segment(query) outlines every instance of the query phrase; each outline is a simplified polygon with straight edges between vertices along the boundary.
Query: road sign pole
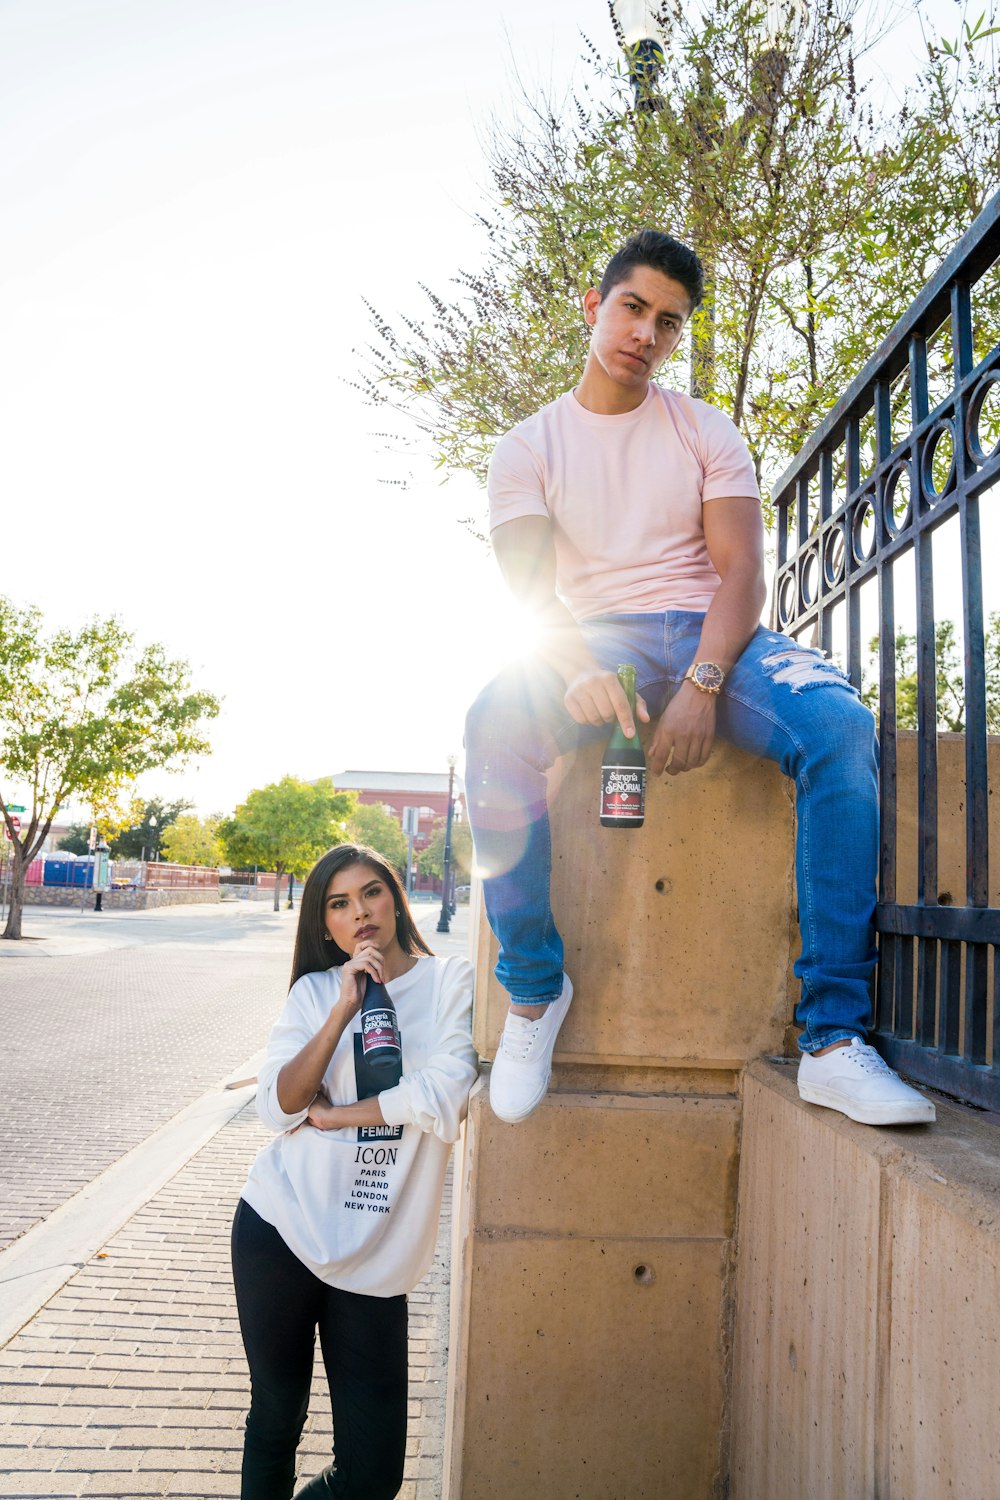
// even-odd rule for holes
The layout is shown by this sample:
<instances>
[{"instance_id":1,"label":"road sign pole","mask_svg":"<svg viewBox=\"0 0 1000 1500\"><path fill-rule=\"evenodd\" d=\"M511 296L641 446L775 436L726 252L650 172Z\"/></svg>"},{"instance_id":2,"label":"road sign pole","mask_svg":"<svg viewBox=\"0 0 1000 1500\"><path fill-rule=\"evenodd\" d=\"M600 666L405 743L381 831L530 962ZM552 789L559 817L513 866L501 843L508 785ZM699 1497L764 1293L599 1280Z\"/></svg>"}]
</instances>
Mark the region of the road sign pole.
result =
<instances>
[{"instance_id":1,"label":"road sign pole","mask_svg":"<svg viewBox=\"0 0 1000 1500\"><path fill-rule=\"evenodd\" d=\"M406 892L408 898L412 897L413 889L413 864L414 840L419 828L420 807L405 806L403 810L402 828L408 839L408 851L406 881Z\"/></svg>"}]
</instances>

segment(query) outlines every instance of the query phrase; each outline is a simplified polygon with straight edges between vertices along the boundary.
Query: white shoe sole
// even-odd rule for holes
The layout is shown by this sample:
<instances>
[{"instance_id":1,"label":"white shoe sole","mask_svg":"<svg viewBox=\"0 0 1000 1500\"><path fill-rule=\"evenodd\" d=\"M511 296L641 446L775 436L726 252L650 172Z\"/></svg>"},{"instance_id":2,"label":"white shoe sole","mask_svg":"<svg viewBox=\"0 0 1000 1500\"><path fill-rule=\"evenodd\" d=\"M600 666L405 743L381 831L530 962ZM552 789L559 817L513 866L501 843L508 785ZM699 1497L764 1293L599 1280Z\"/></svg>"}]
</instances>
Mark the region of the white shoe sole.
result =
<instances>
[{"instance_id":1,"label":"white shoe sole","mask_svg":"<svg viewBox=\"0 0 1000 1500\"><path fill-rule=\"evenodd\" d=\"M840 1112L859 1123L874 1125L917 1124L933 1123L936 1118L936 1107L928 1100L921 1098L912 1103L865 1103L847 1099L836 1090L821 1085L799 1082L798 1087L799 1096L805 1101Z\"/></svg>"}]
</instances>

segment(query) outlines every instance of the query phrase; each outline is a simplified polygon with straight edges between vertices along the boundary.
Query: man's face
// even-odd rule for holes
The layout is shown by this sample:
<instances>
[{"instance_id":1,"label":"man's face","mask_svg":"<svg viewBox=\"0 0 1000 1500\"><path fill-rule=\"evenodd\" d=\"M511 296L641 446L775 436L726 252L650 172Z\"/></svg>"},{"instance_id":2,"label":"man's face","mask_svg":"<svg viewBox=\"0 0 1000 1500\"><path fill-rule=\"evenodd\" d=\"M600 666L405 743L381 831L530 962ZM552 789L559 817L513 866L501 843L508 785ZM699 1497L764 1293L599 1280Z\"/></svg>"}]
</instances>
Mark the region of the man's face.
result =
<instances>
[{"instance_id":1,"label":"man's face","mask_svg":"<svg viewBox=\"0 0 1000 1500\"><path fill-rule=\"evenodd\" d=\"M680 283L647 265L634 268L602 298L596 289L589 290L583 298L586 321L594 328L589 353L609 380L628 389L640 389L677 347L691 309L688 294Z\"/></svg>"}]
</instances>

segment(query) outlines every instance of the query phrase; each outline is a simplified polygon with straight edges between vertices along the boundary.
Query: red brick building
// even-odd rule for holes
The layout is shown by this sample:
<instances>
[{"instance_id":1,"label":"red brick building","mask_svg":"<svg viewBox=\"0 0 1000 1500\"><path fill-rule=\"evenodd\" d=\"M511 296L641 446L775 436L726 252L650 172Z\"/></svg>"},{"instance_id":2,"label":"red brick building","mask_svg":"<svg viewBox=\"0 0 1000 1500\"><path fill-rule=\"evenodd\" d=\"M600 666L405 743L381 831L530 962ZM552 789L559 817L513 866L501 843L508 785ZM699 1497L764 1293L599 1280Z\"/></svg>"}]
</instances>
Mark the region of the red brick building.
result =
<instances>
[{"instance_id":1,"label":"red brick building","mask_svg":"<svg viewBox=\"0 0 1000 1500\"><path fill-rule=\"evenodd\" d=\"M441 888L439 881L420 875L416 868L416 857L429 841L436 823L447 816L448 788L448 773L369 771L348 770L341 773L334 773L332 779L336 790L356 791L360 803L369 805L382 804L402 826L405 807L418 808L418 830L414 840L414 891L438 893ZM456 775L454 784L455 804L455 818L465 819L464 787L461 778Z\"/></svg>"}]
</instances>

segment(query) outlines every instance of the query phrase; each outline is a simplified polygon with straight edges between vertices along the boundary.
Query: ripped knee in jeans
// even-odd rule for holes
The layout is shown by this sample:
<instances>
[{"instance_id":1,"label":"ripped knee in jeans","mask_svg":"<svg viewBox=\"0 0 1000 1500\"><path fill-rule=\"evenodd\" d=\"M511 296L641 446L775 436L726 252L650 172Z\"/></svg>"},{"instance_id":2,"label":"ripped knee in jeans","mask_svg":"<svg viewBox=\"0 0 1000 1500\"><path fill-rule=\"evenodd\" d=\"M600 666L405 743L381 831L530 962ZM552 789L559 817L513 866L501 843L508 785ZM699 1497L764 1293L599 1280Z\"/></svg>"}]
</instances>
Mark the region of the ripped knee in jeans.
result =
<instances>
[{"instance_id":1,"label":"ripped knee in jeans","mask_svg":"<svg viewBox=\"0 0 1000 1500\"><path fill-rule=\"evenodd\" d=\"M805 647L780 636L773 636L772 641L777 649L761 658L761 666L766 675L778 682L788 685L794 694L811 688L837 685L851 688L850 681L836 664L817 648Z\"/></svg>"}]
</instances>

